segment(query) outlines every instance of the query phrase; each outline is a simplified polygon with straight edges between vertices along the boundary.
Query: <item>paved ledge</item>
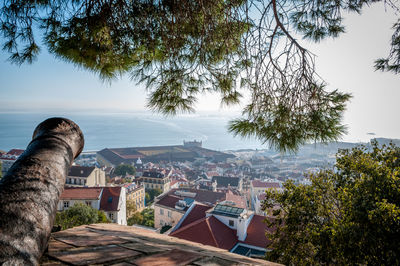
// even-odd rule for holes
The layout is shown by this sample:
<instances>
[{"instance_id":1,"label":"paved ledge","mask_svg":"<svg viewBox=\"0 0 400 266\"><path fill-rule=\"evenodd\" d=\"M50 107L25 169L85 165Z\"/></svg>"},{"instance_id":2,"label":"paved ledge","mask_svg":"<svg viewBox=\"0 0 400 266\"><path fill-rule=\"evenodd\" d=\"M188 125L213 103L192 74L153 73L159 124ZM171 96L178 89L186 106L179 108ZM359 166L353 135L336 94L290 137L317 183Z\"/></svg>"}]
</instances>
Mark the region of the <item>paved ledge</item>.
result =
<instances>
[{"instance_id":1,"label":"paved ledge","mask_svg":"<svg viewBox=\"0 0 400 266\"><path fill-rule=\"evenodd\" d=\"M258 259L254 259L227 252L228 251L163 235L139 228L135 227L123 226L115 224L93 224L73 228L52 234L47 251L43 256L40 263L47 266L54 265L133 265L160 265L164 266L175 265L273 265L279 265L274 263Z\"/></svg>"}]
</instances>

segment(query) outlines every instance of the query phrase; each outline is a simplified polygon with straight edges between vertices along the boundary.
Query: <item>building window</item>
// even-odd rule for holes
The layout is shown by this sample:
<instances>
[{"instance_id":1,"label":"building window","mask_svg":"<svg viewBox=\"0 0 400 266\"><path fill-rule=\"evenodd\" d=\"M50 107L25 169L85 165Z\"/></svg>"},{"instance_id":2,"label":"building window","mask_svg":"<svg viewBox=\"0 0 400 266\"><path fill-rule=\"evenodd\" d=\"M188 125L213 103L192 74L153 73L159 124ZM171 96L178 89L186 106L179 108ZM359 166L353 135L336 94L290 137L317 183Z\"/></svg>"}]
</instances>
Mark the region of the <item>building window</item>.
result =
<instances>
[{"instance_id":1,"label":"building window","mask_svg":"<svg viewBox=\"0 0 400 266\"><path fill-rule=\"evenodd\" d=\"M160 220L160 226L163 226L164 222L163 220Z\"/></svg>"},{"instance_id":2,"label":"building window","mask_svg":"<svg viewBox=\"0 0 400 266\"><path fill-rule=\"evenodd\" d=\"M87 201L84 203L88 206L92 207L91 201Z\"/></svg>"},{"instance_id":3,"label":"building window","mask_svg":"<svg viewBox=\"0 0 400 266\"><path fill-rule=\"evenodd\" d=\"M229 226L233 227L234 225L234 220L229 220Z\"/></svg>"},{"instance_id":4,"label":"building window","mask_svg":"<svg viewBox=\"0 0 400 266\"><path fill-rule=\"evenodd\" d=\"M114 220L114 214L113 213L109 213L109 219Z\"/></svg>"},{"instance_id":5,"label":"building window","mask_svg":"<svg viewBox=\"0 0 400 266\"><path fill-rule=\"evenodd\" d=\"M164 215L164 210L162 209L160 209L160 215Z\"/></svg>"},{"instance_id":6,"label":"building window","mask_svg":"<svg viewBox=\"0 0 400 266\"><path fill-rule=\"evenodd\" d=\"M63 202L64 208L68 208L69 206L69 201L65 201Z\"/></svg>"},{"instance_id":7,"label":"building window","mask_svg":"<svg viewBox=\"0 0 400 266\"><path fill-rule=\"evenodd\" d=\"M168 217L171 217L172 215L171 211L168 211Z\"/></svg>"}]
</instances>

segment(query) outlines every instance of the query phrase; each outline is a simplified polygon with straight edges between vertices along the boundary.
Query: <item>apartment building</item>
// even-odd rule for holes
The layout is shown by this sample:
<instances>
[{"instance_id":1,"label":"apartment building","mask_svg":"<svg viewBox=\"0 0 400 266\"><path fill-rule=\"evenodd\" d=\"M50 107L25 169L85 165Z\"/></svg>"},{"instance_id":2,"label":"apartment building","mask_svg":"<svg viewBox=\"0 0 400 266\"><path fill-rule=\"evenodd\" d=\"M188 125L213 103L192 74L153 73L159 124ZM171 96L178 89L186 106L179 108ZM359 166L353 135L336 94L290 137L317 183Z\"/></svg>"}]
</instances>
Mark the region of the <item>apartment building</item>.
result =
<instances>
[{"instance_id":1,"label":"apartment building","mask_svg":"<svg viewBox=\"0 0 400 266\"><path fill-rule=\"evenodd\" d=\"M73 165L70 169L67 177L66 178L66 186L71 187L102 187L106 185L105 171L101 169L96 167L78 166Z\"/></svg>"},{"instance_id":2,"label":"apartment building","mask_svg":"<svg viewBox=\"0 0 400 266\"><path fill-rule=\"evenodd\" d=\"M127 225L126 210L126 191L124 187L66 187L61 195L58 203L57 210L60 211L66 210L71 207L78 203L85 204L95 209L104 211L107 217L111 222L116 223L123 225Z\"/></svg>"}]
</instances>

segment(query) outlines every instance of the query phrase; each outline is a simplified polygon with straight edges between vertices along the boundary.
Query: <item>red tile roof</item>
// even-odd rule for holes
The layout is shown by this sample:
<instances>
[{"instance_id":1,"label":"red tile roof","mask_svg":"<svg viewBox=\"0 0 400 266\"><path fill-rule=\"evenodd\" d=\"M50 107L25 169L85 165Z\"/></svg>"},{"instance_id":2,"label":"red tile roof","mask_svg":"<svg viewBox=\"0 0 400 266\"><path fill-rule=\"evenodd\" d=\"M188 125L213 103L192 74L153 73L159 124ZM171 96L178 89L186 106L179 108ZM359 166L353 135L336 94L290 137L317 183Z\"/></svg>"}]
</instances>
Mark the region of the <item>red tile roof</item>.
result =
<instances>
[{"instance_id":1,"label":"red tile roof","mask_svg":"<svg viewBox=\"0 0 400 266\"><path fill-rule=\"evenodd\" d=\"M187 216L180 226L180 228L181 228L189 224L198 220L206 217L206 211L212 208L212 207L204 205L196 204Z\"/></svg>"},{"instance_id":2,"label":"red tile roof","mask_svg":"<svg viewBox=\"0 0 400 266\"><path fill-rule=\"evenodd\" d=\"M25 150L19 149L13 149L9 151L8 150L7 154L10 155L20 156L24 151Z\"/></svg>"},{"instance_id":3,"label":"red tile roof","mask_svg":"<svg viewBox=\"0 0 400 266\"><path fill-rule=\"evenodd\" d=\"M246 199L242 196L237 195L230 193L226 193L226 201L230 201L233 202L235 207L244 208L246 209L247 208L246 203Z\"/></svg>"},{"instance_id":4,"label":"red tile roof","mask_svg":"<svg viewBox=\"0 0 400 266\"><path fill-rule=\"evenodd\" d=\"M6 153L0 152L0 159L4 160L15 161L24 151L25 150L17 149L12 149Z\"/></svg>"},{"instance_id":5,"label":"red tile roof","mask_svg":"<svg viewBox=\"0 0 400 266\"><path fill-rule=\"evenodd\" d=\"M213 216L209 216L211 217L204 218L180 228L169 235L171 236L190 241L229 250L234 247L237 241L236 231L231 229L224 224Z\"/></svg>"},{"instance_id":6,"label":"red tile roof","mask_svg":"<svg viewBox=\"0 0 400 266\"><path fill-rule=\"evenodd\" d=\"M252 181L252 185L253 187L270 188L280 188L280 183L276 182L265 182L258 180L254 180Z\"/></svg>"},{"instance_id":7,"label":"red tile roof","mask_svg":"<svg viewBox=\"0 0 400 266\"><path fill-rule=\"evenodd\" d=\"M264 220L266 217L258 215L254 215L247 229L247 236L244 242L246 244L255 246L263 248L267 248L266 247L269 242L266 237L265 235L265 231L269 229L265 223L264 224Z\"/></svg>"},{"instance_id":8,"label":"red tile roof","mask_svg":"<svg viewBox=\"0 0 400 266\"><path fill-rule=\"evenodd\" d=\"M119 202L119 198L121 193L121 187L104 187L100 203L100 210L107 211L118 211Z\"/></svg>"},{"instance_id":9,"label":"red tile roof","mask_svg":"<svg viewBox=\"0 0 400 266\"><path fill-rule=\"evenodd\" d=\"M2 160L15 161L16 161L16 158L8 158L4 155L0 156L1 161Z\"/></svg>"},{"instance_id":10,"label":"red tile roof","mask_svg":"<svg viewBox=\"0 0 400 266\"><path fill-rule=\"evenodd\" d=\"M171 195L165 195L165 196L160 199L160 200L156 202L157 205L161 205L166 207L175 208L175 204L180 200L183 199L183 198Z\"/></svg>"},{"instance_id":11,"label":"red tile roof","mask_svg":"<svg viewBox=\"0 0 400 266\"><path fill-rule=\"evenodd\" d=\"M65 200L69 199L70 200L76 200L95 199L99 199L101 194L102 188L72 188L69 187L64 189L63 193L61 195L60 199Z\"/></svg>"},{"instance_id":12,"label":"red tile roof","mask_svg":"<svg viewBox=\"0 0 400 266\"><path fill-rule=\"evenodd\" d=\"M209 171L208 173L207 171L207 176L211 177L214 176L219 176L219 173L215 171Z\"/></svg>"}]
</instances>

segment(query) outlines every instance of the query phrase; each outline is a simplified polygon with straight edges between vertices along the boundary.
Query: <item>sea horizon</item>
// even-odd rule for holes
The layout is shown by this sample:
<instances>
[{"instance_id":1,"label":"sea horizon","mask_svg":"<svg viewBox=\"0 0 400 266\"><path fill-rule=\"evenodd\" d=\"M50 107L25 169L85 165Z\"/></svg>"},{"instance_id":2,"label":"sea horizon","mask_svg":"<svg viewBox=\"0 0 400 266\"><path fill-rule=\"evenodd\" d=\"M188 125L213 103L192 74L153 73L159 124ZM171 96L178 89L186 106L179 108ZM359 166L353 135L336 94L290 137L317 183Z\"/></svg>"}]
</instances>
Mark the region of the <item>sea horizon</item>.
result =
<instances>
[{"instance_id":1,"label":"sea horizon","mask_svg":"<svg viewBox=\"0 0 400 266\"><path fill-rule=\"evenodd\" d=\"M57 116L71 119L79 125L85 137L85 144L84 151L96 151L107 148L177 145L181 145L185 141L202 141L203 147L220 151L227 150L250 149L270 149L269 144L264 144L254 138L235 137L227 128L229 120L239 116L233 113L225 114L210 112L197 112L193 114L182 114L175 116L165 116L147 111L132 111L120 110L108 111L84 110L64 111L60 110L4 111L0 111L0 150L8 151L13 148L25 149L31 139L35 127L41 122L48 118ZM366 142L375 136L368 136L363 139L353 140L344 138L338 141L357 143Z\"/></svg>"},{"instance_id":2,"label":"sea horizon","mask_svg":"<svg viewBox=\"0 0 400 266\"><path fill-rule=\"evenodd\" d=\"M45 112L36 111L30 112L10 112L0 112L0 149L5 151L15 148L24 149L29 144L35 127L41 122L48 118L57 116L70 119L79 125L85 137L85 144L84 151L96 151L107 148L151 146L176 145L183 144L183 141L202 141L203 147L218 150L241 149L250 148L255 150L269 147L254 139L244 139L240 137L235 137L226 129L230 118L211 114L197 114L181 115L174 117L165 117L161 115L144 112L109 112L97 113L93 111L85 112L65 112L61 111Z\"/></svg>"}]
</instances>

